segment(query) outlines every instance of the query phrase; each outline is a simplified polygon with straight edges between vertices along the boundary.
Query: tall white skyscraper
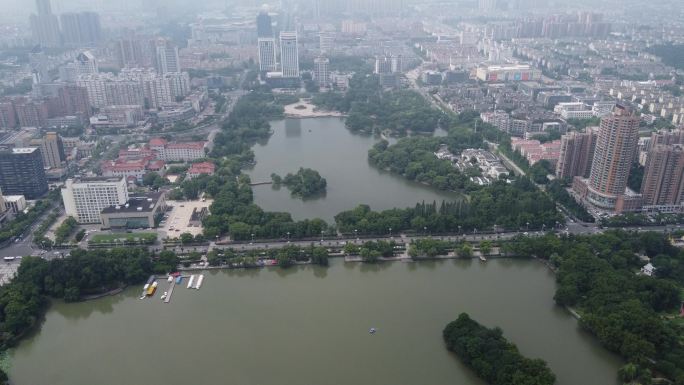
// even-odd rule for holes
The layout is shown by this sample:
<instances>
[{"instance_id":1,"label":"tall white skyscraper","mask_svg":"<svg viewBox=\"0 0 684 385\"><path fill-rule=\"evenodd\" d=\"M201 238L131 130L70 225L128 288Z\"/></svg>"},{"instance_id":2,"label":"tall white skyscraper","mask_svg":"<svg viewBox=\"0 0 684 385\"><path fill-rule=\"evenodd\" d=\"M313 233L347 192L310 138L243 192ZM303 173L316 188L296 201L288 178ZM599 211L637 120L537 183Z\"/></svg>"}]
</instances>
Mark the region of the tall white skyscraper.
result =
<instances>
[{"instance_id":1,"label":"tall white skyscraper","mask_svg":"<svg viewBox=\"0 0 684 385\"><path fill-rule=\"evenodd\" d=\"M259 37L258 40L258 44L259 66L260 72L271 72L277 70L276 51L276 45L275 38L271 37Z\"/></svg>"},{"instance_id":2,"label":"tall white skyscraper","mask_svg":"<svg viewBox=\"0 0 684 385\"><path fill-rule=\"evenodd\" d=\"M286 32L284 31L280 33L281 62L283 77L288 78L297 78L300 76L299 65L298 51L297 32Z\"/></svg>"}]
</instances>

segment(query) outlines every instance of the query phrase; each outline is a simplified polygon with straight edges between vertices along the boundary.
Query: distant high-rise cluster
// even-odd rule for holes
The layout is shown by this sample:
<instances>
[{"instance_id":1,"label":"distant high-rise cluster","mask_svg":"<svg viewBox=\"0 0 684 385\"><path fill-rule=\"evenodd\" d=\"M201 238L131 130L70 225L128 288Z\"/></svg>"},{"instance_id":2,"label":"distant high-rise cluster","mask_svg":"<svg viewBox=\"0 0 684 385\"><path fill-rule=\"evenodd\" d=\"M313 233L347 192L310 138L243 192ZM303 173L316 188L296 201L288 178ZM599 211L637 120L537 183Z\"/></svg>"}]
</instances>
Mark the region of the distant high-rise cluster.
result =
<instances>
[{"instance_id":1,"label":"distant high-rise cluster","mask_svg":"<svg viewBox=\"0 0 684 385\"><path fill-rule=\"evenodd\" d=\"M102 40L102 30L99 15L93 12L67 13L62 14L59 19L52 12L50 0L36 0L36 12L30 16L30 22L32 37L35 43L47 48L65 46L70 47L93 46L99 44Z\"/></svg>"},{"instance_id":2,"label":"distant high-rise cluster","mask_svg":"<svg viewBox=\"0 0 684 385\"><path fill-rule=\"evenodd\" d=\"M94 46L100 43L102 39L102 33L99 15L93 12L81 12L79 13L66 13L61 15L60 19L62 30L63 41L64 45L77 47L88 46Z\"/></svg>"},{"instance_id":3,"label":"distant high-rise cluster","mask_svg":"<svg viewBox=\"0 0 684 385\"><path fill-rule=\"evenodd\" d=\"M338 15L343 12L355 14L359 14L376 16L391 15L397 14L405 10L405 0L312 0L312 4L315 16L319 17L324 16L333 16Z\"/></svg>"},{"instance_id":4,"label":"distant high-rise cluster","mask_svg":"<svg viewBox=\"0 0 684 385\"><path fill-rule=\"evenodd\" d=\"M260 12L256 19L257 29L257 43L259 64L259 68L262 78L267 78L273 80L283 80L287 82L299 79L300 75L298 40L298 35L296 31L281 31L277 42L272 27L272 19L266 12ZM278 61L278 51L280 54L280 64Z\"/></svg>"},{"instance_id":5,"label":"distant high-rise cluster","mask_svg":"<svg viewBox=\"0 0 684 385\"><path fill-rule=\"evenodd\" d=\"M611 31L611 23L603 21L603 15L597 13L587 12L582 12L574 14L565 14L542 17L532 17L510 22L491 23L486 27L485 36L495 39L528 38L536 38L541 37L552 38L575 37L587 37L602 38L607 36Z\"/></svg>"},{"instance_id":6,"label":"distant high-rise cluster","mask_svg":"<svg viewBox=\"0 0 684 385\"><path fill-rule=\"evenodd\" d=\"M37 43L44 47L58 47L61 45L60 32L58 18L52 12L50 0L36 0L36 7L37 13L30 15L30 23L33 40Z\"/></svg>"}]
</instances>

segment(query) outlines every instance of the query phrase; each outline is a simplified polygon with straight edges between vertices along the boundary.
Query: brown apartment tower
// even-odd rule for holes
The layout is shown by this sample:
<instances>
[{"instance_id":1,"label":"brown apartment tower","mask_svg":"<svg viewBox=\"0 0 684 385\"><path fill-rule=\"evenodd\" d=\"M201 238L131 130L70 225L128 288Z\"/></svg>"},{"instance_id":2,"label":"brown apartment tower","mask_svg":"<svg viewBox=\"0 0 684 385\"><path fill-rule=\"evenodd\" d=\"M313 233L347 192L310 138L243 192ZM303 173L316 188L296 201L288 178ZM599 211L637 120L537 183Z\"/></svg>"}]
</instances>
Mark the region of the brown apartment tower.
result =
<instances>
[{"instance_id":1,"label":"brown apartment tower","mask_svg":"<svg viewBox=\"0 0 684 385\"><path fill-rule=\"evenodd\" d=\"M652 137L645 168L641 191L644 204L660 211L669 211L682 203L684 199L684 143L684 131L676 130L675 131L654 133Z\"/></svg>"},{"instance_id":2,"label":"brown apartment tower","mask_svg":"<svg viewBox=\"0 0 684 385\"><path fill-rule=\"evenodd\" d=\"M600 208L611 210L615 209L619 198L625 194L632 161L635 155L639 136L639 117L625 107L617 106L612 115L602 118L598 132L594 154L589 178L587 199L592 204Z\"/></svg>"},{"instance_id":3,"label":"brown apartment tower","mask_svg":"<svg viewBox=\"0 0 684 385\"><path fill-rule=\"evenodd\" d=\"M557 164L556 173L557 178L565 180L571 180L577 176L587 178L589 175L595 149L598 127L588 127L585 132L571 132L562 136L561 143L559 160Z\"/></svg>"}]
</instances>

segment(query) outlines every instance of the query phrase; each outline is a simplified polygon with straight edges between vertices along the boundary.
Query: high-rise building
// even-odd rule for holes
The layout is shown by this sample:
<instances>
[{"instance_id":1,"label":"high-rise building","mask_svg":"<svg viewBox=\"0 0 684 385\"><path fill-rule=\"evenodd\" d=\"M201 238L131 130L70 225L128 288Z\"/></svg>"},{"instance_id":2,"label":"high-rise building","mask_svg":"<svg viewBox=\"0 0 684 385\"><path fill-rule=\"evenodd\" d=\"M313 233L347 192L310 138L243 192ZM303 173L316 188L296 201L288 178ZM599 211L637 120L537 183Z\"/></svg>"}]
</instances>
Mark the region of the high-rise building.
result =
<instances>
[{"instance_id":1,"label":"high-rise building","mask_svg":"<svg viewBox=\"0 0 684 385\"><path fill-rule=\"evenodd\" d=\"M36 7L37 13L31 15L29 20L32 34L33 41L43 47L59 47L61 43L59 24L57 17L52 13L50 0L36 0Z\"/></svg>"},{"instance_id":2,"label":"high-rise building","mask_svg":"<svg viewBox=\"0 0 684 385\"><path fill-rule=\"evenodd\" d=\"M47 121L49 113L48 110L48 106L46 102L42 100L36 100L20 97L13 100L14 107L17 119L20 127L44 127Z\"/></svg>"},{"instance_id":3,"label":"high-rise building","mask_svg":"<svg viewBox=\"0 0 684 385\"><path fill-rule=\"evenodd\" d=\"M271 37L263 37L258 39L258 46L259 66L260 72L272 72L277 70L276 51L276 45L275 38Z\"/></svg>"},{"instance_id":4,"label":"high-rise building","mask_svg":"<svg viewBox=\"0 0 684 385\"><path fill-rule=\"evenodd\" d=\"M130 67L144 67L144 50L141 41L134 39L120 39L115 42L115 52L118 63L121 68Z\"/></svg>"},{"instance_id":5,"label":"high-rise building","mask_svg":"<svg viewBox=\"0 0 684 385\"><path fill-rule=\"evenodd\" d=\"M40 140L41 144L40 151L42 156L44 167L49 168L61 168L66 159L64 148L61 137L56 132L49 132Z\"/></svg>"},{"instance_id":6,"label":"high-rise building","mask_svg":"<svg viewBox=\"0 0 684 385\"><path fill-rule=\"evenodd\" d=\"M163 39L157 40L155 45L156 53L155 59L157 72L164 74L171 72L181 72L180 60L179 59L178 47L170 41Z\"/></svg>"},{"instance_id":7,"label":"high-rise building","mask_svg":"<svg viewBox=\"0 0 684 385\"><path fill-rule=\"evenodd\" d=\"M23 195L28 199L37 199L46 193L48 189L41 152L38 148L32 147L28 148L16 148L0 150L0 187L5 195Z\"/></svg>"},{"instance_id":8,"label":"high-rise building","mask_svg":"<svg viewBox=\"0 0 684 385\"><path fill-rule=\"evenodd\" d=\"M319 35L319 47L321 54L329 53L333 50L334 46L334 41L335 37L334 33L330 32L321 32Z\"/></svg>"},{"instance_id":9,"label":"high-rise building","mask_svg":"<svg viewBox=\"0 0 684 385\"><path fill-rule=\"evenodd\" d=\"M257 31L257 36L260 38L270 38L274 37L274 34L272 26L272 20L270 15L266 12L261 11L258 15L256 19Z\"/></svg>"},{"instance_id":10,"label":"high-rise building","mask_svg":"<svg viewBox=\"0 0 684 385\"><path fill-rule=\"evenodd\" d=\"M330 84L330 72L329 68L330 60L325 57L318 57L314 59L314 79L316 83L319 87L328 87Z\"/></svg>"},{"instance_id":11,"label":"high-rise building","mask_svg":"<svg viewBox=\"0 0 684 385\"><path fill-rule=\"evenodd\" d=\"M111 206L121 206L125 205L129 198L126 181L124 177L98 177L96 178L84 178L68 179L61 191L63 201L65 208L66 214L73 217L78 223L101 223L101 219L100 214L104 208Z\"/></svg>"},{"instance_id":12,"label":"high-rise building","mask_svg":"<svg viewBox=\"0 0 684 385\"><path fill-rule=\"evenodd\" d=\"M79 53L74 61L60 67L59 70L59 76L61 81L67 83L72 83L77 82L79 77L82 75L95 74L99 73L99 69L97 60L93 54L89 51L84 51Z\"/></svg>"},{"instance_id":13,"label":"high-rise building","mask_svg":"<svg viewBox=\"0 0 684 385\"><path fill-rule=\"evenodd\" d=\"M78 13L65 13L60 16L63 40L65 45L74 47L93 46L98 45L102 39L102 32L99 15L93 12L82 12Z\"/></svg>"},{"instance_id":14,"label":"high-rise building","mask_svg":"<svg viewBox=\"0 0 684 385\"><path fill-rule=\"evenodd\" d=\"M297 32L290 32L284 31L280 33L281 63L283 78L298 78L300 75L299 64Z\"/></svg>"},{"instance_id":15,"label":"high-rise building","mask_svg":"<svg viewBox=\"0 0 684 385\"><path fill-rule=\"evenodd\" d=\"M627 185L630 170L638 144L640 119L626 108L619 106L614 111L612 115L602 118L596 141L595 150L588 182L588 191L587 198L590 203L598 207L611 210L615 209L618 197L623 196Z\"/></svg>"},{"instance_id":16,"label":"high-rise building","mask_svg":"<svg viewBox=\"0 0 684 385\"><path fill-rule=\"evenodd\" d=\"M85 75L80 77L77 83L79 86L87 89L88 99L91 105L96 108L112 105L138 105L143 106L145 98L143 86L139 81L116 77L108 73L104 74Z\"/></svg>"},{"instance_id":17,"label":"high-rise building","mask_svg":"<svg viewBox=\"0 0 684 385\"><path fill-rule=\"evenodd\" d=\"M58 90L58 97L61 110L61 115L79 115L85 118L91 117L91 106L88 97L88 93L86 88L73 85L65 85Z\"/></svg>"},{"instance_id":18,"label":"high-rise building","mask_svg":"<svg viewBox=\"0 0 684 385\"><path fill-rule=\"evenodd\" d=\"M14 106L11 100L6 99L1 101L0 102L0 128L13 128L17 126L17 119L15 111Z\"/></svg>"},{"instance_id":19,"label":"high-rise building","mask_svg":"<svg viewBox=\"0 0 684 385\"><path fill-rule=\"evenodd\" d=\"M587 178L590 172L596 143L597 131L597 127L588 127L585 133L571 132L562 136L561 140L560 155L556 170L556 176L560 179L570 180L576 176Z\"/></svg>"},{"instance_id":20,"label":"high-rise building","mask_svg":"<svg viewBox=\"0 0 684 385\"><path fill-rule=\"evenodd\" d=\"M660 144L665 145L680 144L684 144L684 129L679 129L670 131L666 130L662 130L655 132L651 135L651 139L649 144L650 148Z\"/></svg>"},{"instance_id":21,"label":"high-rise building","mask_svg":"<svg viewBox=\"0 0 684 385\"><path fill-rule=\"evenodd\" d=\"M663 207L667 212L667 207L679 206L684 201L684 145L680 144L657 144L652 146L648 154L641 190L645 206L658 206Z\"/></svg>"}]
</instances>

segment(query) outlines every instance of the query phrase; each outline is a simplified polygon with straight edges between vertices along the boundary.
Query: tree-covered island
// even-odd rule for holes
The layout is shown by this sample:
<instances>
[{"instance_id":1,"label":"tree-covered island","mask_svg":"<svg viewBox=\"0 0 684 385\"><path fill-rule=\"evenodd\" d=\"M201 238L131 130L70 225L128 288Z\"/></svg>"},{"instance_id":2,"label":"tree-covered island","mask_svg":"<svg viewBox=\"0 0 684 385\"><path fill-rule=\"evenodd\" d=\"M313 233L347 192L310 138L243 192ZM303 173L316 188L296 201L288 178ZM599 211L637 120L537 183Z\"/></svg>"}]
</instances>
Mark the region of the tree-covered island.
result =
<instances>
[{"instance_id":1,"label":"tree-covered island","mask_svg":"<svg viewBox=\"0 0 684 385\"><path fill-rule=\"evenodd\" d=\"M308 168L300 168L296 174L289 173L283 178L276 174L272 174L271 176L274 186L284 185L290 190L292 195L305 199L320 196L326 192L327 184L326 179L322 177L318 171Z\"/></svg>"}]
</instances>

